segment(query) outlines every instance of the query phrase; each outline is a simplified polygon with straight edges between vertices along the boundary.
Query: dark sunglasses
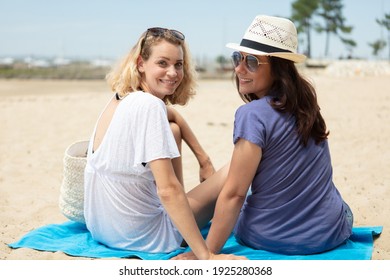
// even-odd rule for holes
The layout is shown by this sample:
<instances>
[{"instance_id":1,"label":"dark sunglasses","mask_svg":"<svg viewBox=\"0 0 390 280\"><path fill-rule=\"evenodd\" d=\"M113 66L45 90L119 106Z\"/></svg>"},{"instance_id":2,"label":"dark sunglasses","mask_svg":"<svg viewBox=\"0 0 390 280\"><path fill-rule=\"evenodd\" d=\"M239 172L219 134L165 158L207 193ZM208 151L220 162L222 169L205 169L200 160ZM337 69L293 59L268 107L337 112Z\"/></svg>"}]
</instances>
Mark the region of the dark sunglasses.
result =
<instances>
[{"instance_id":1,"label":"dark sunglasses","mask_svg":"<svg viewBox=\"0 0 390 280\"><path fill-rule=\"evenodd\" d=\"M245 61L245 65L249 71L254 72L256 72L260 64L268 64L268 62L260 62L256 56L252 55L244 55L240 52L236 51L232 53L232 59L234 67L238 67L241 62L244 61Z\"/></svg>"},{"instance_id":2,"label":"dark sunglasses","mask_svg":"<svg viewBox=\"0 0 390 280\"><path fill-rule=\"evenodd\" d=\"M143 48L148 35L153 35L151 36L157 37L162 36L165 32L169 32L172 36L179 40L184 41L185 37L184 34L179 31L165 28L157 27L155 27L147 29L147 31L142 41L141 46L141 52Z\"/></svg>"}]
</instances>

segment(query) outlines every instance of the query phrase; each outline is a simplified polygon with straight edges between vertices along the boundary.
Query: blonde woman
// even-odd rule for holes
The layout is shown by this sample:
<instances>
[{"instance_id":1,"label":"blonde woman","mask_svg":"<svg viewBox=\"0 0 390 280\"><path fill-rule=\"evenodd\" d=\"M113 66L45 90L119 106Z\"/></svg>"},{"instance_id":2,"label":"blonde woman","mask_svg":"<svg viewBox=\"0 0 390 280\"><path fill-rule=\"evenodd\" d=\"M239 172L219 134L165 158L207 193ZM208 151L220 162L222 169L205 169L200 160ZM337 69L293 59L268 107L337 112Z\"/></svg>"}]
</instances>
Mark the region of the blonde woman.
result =
<instances>
[{"instance_id":1,"label":"blonde woman","mask_svg":"<svg viewBox=\"0 0 390 280\"><path fill-rule=\"evenodd\" d=\"M86 224L94 239L110 247L138 251L155 253L170 252L178 249L184 241L188 244L198 259L235 259L234 255L215 255L208 249L199 229L208 223L213 214L215 202L221 188L221 183L226 176L227 167L215 173L214 169L209 158L185 121L178 113L167 105L172 104L185 105L194 93L195 75L184 36L180 31L157 27L145 31L119 67L108 74L107 79L114 94L100 115L90 140L85 175L85 202L84 211ZM182 139L186 142L195 154L200 164L200 180L205 181L188 193L184 193L180 150Z\"/></svg>"}]
</instances>

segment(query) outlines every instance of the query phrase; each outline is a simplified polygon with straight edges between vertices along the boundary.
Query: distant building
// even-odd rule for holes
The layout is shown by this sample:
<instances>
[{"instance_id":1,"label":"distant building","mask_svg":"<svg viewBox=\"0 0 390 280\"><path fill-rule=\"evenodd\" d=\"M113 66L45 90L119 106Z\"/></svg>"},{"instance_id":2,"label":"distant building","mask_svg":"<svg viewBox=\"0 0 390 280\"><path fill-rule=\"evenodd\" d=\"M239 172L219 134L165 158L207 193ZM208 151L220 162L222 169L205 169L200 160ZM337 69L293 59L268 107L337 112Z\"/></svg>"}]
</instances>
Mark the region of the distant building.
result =
<instances>
[{"instance_id":1,"label":"distant building","mask_svg":"<svg viewBox=\"0 0 390 280\"><path fill-rule=\"evenodd\" d=\"M13 58L9 57L3 57L5 58L0 58L0 66L5 67L10 67L14 64L15 60Z\"/></svg>"}]
</instances>

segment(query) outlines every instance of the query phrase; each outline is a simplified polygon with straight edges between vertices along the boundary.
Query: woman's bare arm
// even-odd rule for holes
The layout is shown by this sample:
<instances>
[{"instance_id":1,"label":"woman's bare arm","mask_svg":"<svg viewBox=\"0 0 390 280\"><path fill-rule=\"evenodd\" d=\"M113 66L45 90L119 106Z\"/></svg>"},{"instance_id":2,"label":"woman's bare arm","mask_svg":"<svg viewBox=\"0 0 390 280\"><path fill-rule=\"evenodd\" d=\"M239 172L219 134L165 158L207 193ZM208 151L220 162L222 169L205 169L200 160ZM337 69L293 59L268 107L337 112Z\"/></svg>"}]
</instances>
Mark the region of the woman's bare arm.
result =
<instances>
[{"instance_id":1,"label":"woman's bare arm","mask_svg":"<svg viewBox=\"0 0 390 280\"><path fill-rule=\"evenodd\" d=\"M236 223L242 206L246 198L249 187L253 179L261 159L262 151L260 147L244 139L240 139L235 145L228 175L226 181L218 198L212 224L207 239L208 246L213 253L219 253L232 231Z\"/></svg>"},{"instance_id":2,"label":"woman's bare arm","mask_svg":"<svg viewBox=\"0 0 390 280\"><path fill-rule=\"evenodd\" d=\"M205 151L199 142L197 138L190 127L186 121L176 110L171 107L167 106L168 116L168 121L176 123L180 127L182 138L194 154L199 164L200 168L200 183L215 173L215 169L208 154Z\"/></svg>"}]
</instances>

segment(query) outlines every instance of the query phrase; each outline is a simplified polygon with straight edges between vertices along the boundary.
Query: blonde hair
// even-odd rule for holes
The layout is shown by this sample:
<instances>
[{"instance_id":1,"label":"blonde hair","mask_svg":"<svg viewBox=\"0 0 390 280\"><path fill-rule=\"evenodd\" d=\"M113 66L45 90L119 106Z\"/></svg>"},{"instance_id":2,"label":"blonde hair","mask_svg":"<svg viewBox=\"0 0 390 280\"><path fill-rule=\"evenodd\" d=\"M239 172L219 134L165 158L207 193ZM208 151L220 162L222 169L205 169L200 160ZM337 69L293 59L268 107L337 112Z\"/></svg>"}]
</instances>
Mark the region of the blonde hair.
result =
<instances>
[{"instance_id":1,"label":"blonde hair","mask_svg":"<svg viewBox=\"0 0 390 280\"><path fill-rule=\"evenodd\" d=\"M125 96L131 92L141 90L140 86L142 78L137 66L138 57L141 56L145 61L148 60L151 54L151 47L158 44L163 40L182 47L183 53L183 79L173 95L166 96L163 100L166 104L173 104L185 105L195 93L196 81L196 74L195 70L188 47L184 40L180 40L174 37L168 30L161 35L157 36L149 36L145 39L146 32L144 32L130 51L119 63L116 67L115 67L106 75L106 79L112 90L121 96Z\"/></svg>"}]
</instances>

